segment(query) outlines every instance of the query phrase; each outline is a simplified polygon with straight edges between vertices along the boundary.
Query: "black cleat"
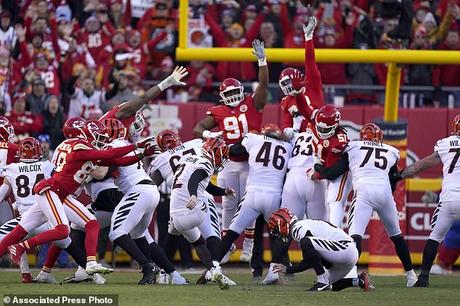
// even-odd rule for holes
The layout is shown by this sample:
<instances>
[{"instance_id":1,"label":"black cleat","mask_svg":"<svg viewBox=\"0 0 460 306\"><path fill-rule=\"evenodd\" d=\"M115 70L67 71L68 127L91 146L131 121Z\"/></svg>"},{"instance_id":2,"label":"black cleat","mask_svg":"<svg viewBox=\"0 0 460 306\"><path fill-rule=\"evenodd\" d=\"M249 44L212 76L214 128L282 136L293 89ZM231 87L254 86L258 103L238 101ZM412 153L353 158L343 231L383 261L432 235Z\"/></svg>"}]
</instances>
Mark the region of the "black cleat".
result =
<instances>
[{"instance_id":1,"label":"black cleat","mask_svg":"<svg viewBox=\"0 0 460 306\"><path fill-rule=\"evenodd\" d=\"M207 270L206 271L205 270L197 280L196 283L198 285L205 285L207 283L206 274L209 271Z\"/></svg>"},{"instance_id":2,"label":"black cleat","mask_svg":"<svg viewBox=\"0 0 460 306\"><path fill-rule=\"evenodd\" d=\"M156 280L156 278L160 271L160 269L153 264L151 263L147 263L142 266L142 271L143 275L142 279L138 282L139 285L154 284Z\"/></svg>"},{"instance_id":3,"label":"black cleat","mask_svg":"<svg viewBox=\"0 0 460 306\"><path fill-rule=\"evenodd\" d=\"M330 284L326 284L319 282L315 282L315 284L309 289L307 291L315 292L320 291L326 291L331 290L331 286Z\"/></svg>"},{"instance_id":4,"label":"black cleat","mask_svg":"<svg viewBox=\"0 0 460 306\"><path fill-rule=\"evenodd\" d=\"M419 275L418 279L414 286L415 287L429 287L429 276L427 275Z\"/></svg>"}]
</instances>

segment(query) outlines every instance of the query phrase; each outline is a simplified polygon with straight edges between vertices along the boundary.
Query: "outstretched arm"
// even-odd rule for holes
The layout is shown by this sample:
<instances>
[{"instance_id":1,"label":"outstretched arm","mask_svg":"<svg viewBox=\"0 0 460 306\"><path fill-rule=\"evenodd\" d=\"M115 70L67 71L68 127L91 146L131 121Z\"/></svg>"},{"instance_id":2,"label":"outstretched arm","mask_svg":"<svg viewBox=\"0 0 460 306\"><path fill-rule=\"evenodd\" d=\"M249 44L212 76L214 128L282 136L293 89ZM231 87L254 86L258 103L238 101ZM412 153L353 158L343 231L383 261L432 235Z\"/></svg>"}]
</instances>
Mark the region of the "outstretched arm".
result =
<instances>
[{"instance_id":1,"label":"outstretched arm","mask_svg":"<svg viewBox=\"0 0 460 306\"><path fill-rule=\"evenodd\" d=\"M210 133L214 133L209 131L213 129L213 128L217 126L217 124L214 119L213 117L208 115L206 117L196 124L193 131L194 131L195 136L202 138L203 138L213 137L208 134ZM218 136L220 135L215 135Z\"/></svg>"},{"instance_id":2,"label":"outstretched arm","mask_svg":"<svg viewBox=\"0 0 460 306\"><path fill-rule=\"evenodd\" d=\"M427 169L437 165L441 163L441 160L438 153L434 151L434 153L418 161L406 168L401 172L401 178L403 179L411 177Z\"/></svg>"},{"instance_id":3,"label":"outstretched arm","mask_svg":"<svg viewBox=\"0 0 460 306\"><path fill-rule=\"evenodd\" d=\"M316 63L314 46L313 39L314 31L317 24L317 20L316 17L310 17L308 24L303 26L305 37L305 70L306 94L310 99L313 105L314 105L318 108L324 105L324 99L323 95L322 86L321 75Z\"/></svg>"},{"instance_id":4,"label":"outstretched arm","mask_svg":"<svg viewBox=\"0 0 460 306\"><path fill-rule=\"evenodd\" d=\"M117 119L124 119L133 116L140 109L151 100L158 96L162 92L168 88L172 86L185 85L185 83L181 81L184 77L188 75L187 71L184 67L180 66L175 68L172 74L170 75L158 84L152 87L143 94L135 97L129 101L121 105L116 115Z\"/></svg>"},{"instance_id":5,"label":"outstretched arm","mask_svg":"<svg viewBox=\"0 0 460 306\"><path fill-rule=\"evenodd\" d=\"M114 160L127 154L135 149L134 145L131 144L129 145L117 148L113 148L105 150L84 150L78 151L78 154L75 154L75 159L79 161L98 161L98 165L106 166L106 162L110 162Z\"/></svg>"},{"instance_id":6,"label":"outstretched arm","mask_svg":"<svg viewBox=\"0 0 460 306\"><path fill-rule=\"evenodd\" d=\"M253 49L252 53L257 57L259 66L258 77L259 83L256 88L254 95L254 105L257 110L263 110L264 107L267 101L268 93L269 73L265 54L264 43L257 39L252 42Z\"/></svg>"}]
</instances>

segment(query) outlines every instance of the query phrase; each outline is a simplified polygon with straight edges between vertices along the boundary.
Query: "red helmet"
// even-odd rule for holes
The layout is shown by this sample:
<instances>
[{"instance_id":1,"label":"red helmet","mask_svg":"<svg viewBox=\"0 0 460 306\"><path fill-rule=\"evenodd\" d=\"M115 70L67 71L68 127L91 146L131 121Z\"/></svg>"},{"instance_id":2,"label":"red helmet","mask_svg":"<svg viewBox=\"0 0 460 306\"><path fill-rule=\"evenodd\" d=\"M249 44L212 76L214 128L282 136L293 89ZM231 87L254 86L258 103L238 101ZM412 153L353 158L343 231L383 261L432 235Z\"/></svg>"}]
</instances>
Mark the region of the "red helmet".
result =
<instances>
[{"instance_id":1,"label":"red helmet","mask_svg":"<svg viewBox=\"0 0 460 306\"><path fill-rule=\"evenodd\" d=\"M42 157L42 151L43 153L42 147L39 141L36 139L32 137L25 137L20 143L18 150L18 158L23 162L35 162L41 159Z\"/></svg>"},{"instance_id":2,"label":"red helmet","mask_svg":"<svg viewBox=\"0 0 460 306\"><path fill-rule=\"evenodd\" d=\"M383 133L379 126L373 123L367 123L361 128L360 133L360 139L363 140L378 142L382 142L383 140Z\"/></svg>"},{"instance_id":3,"label":"red helmet","mask_svg":"<svg viewBox=\"0 0 460 306\"><path fill-rule=\"evenodd\" d=\"M73 138L85 138L85 136L83 132L83 127L85 126L86 120L82 118L78 117L74 117L76 118L71 118L67 120L64 124L63 129L63 133L66 139Z\"/></svg>"},{"instance_id":4,"label":"red helmet","mask_svg":"<svg viewBox=\"0 0 460 306\"><path fill-rule=\"evenodd\" d=\"M108 142L109 141L109 137L107 133L107 129L103 123L97 120L88 120L82 130L83 130L85 136L88 141L95 147L99 149L103 148Z\"/></svg>"},{"instance_id":5,"label":"red helmet","mask_svg":"<svg viewBox=\"0 0 460 306\"><path fill-rule=\"evenodd\" d=\"M452 134L454 134L460 136L460 114L458 115L456 115L451 124L452 130Z\"/></svg>"},{"instance_id":6,"label":"red helmet","mask_svg":"<svg viewBox=\"0 0 460 306\"><path fill-rule=\"evenodd\" d=\"M285 208L281 208L272 214L268 221L268 225L269 231L271 235L276 237L287 238L290 232L290 224L297 219L289 209Z\"/></svg>"},{"instance_id":7,"label":"red helmet","mask_svg":"<svg viewBox=\"0 0 460 306\"><path fill-rule=\"evenodd\" d=\"M14 128L7 118L3 116L0 116L0 140L2 141L9 142L13 142L14 138Z\"/></svg>"},{"instance_id":8,"label":"red helmet","mask_svg":"<svg viewBox=\"0 0 460 306\"><path fill-rule=\"evenodd\" d=\"M104 124L107 130L107 132L110 141L121 138L126 138L127 134L127 130L126 128L120 120L113 118L107 118L101 120L102 124Z\"/></svg>"},{"instance_id":9,"label":"red helmet","mask_svg":"<svg viewBox=\"0 0 460 306\"><path fill-rule=\"evenodd\" d=\"M156 142L160 149L163 151L174 149L182 144L180 137L176 132L172 130L166 129L157 134L156 138Z\"/></svg>"},{"instance_id":10,"label":"red helmet","mask_svg":"<svg viewBox=\"0 0 460 306\"><path fill-rule=\"evenodd\" d=\"M289 67L290 68L284 68L279 77L279 85L284 95L288 96L291 95L295 95L295 91L292 83L292 79L293 79L295 75L301 74L301 72L297 69Z\"/></svg>"},{"instance_id":11,"label":"red helmet","mask_svg":"<svg viewBox=\"0 0 460 306\"><path fill-rule=\"evenodd\" d=\"M238 106L244 99L244 88L241 83L237 80L233 78L226 78L222 83L219 88L219 94L222 100L221 100L224 104L229 106L234 107Z\"/></svg>"},{"instance_id":12,"label":"red helmet","mask_svg":"<svg viewBox=\"0 0 460 306\"><path fill-rule=\"evenodd\" d=\"M229 148L223 139L219 137L215 138L208 138L203 144L202 148L203 154L211 159L215 167L216 171L221 171L225 162L227 161L229 154Z\"/></svg>"},{"instance_id":13,"label":"red helmet","mask_svg":"<svg viewBox=\"0 0 460 306\"><path fill-rule=\"evenodd\" d=\"M335 134L335 129L338 127L341 116L340 112L332 105L325 105L319 109L316 115L315 120L315 127L319 138L323 139L327 139Z\"/></svg>"},{"instance_id":14,"label":"red helmet","mask_svg":"<svg viewBox=\"0 0 460 306\"><path fill-rule=\"evenodd\" d=\"M263 126L261 131L263 135L278 139L280 138L281 132L280 128L275 124L271 123L268 123Z\"/></svg>"}]
</instances>

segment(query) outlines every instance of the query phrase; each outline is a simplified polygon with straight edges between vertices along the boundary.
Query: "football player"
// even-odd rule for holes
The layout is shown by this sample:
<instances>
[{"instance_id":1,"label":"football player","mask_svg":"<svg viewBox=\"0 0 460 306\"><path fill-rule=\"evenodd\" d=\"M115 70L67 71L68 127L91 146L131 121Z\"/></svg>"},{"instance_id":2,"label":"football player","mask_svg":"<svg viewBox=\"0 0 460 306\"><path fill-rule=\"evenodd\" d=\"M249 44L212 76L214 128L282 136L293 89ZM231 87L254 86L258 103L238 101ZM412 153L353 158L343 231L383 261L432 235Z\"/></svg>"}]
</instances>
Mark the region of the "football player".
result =
<instances>
[{"instance_id":1,"label":"football player","mask_svg":"<svg viewBox=\"0 0 460 306\"><path fill-rule=\"evenodd\" d=\"M195 126L194 130L196 137L208 138L222 135L226 143L230 145L237 143L243 138L245 134L252 130L259 131L262 123L262 112L267 100L269 76L263 41L256 40L252 42L253 50L253 54L257 57L259 66L258 78L259 82L253 94L249 95L245 94L242 84L237 80L233 78L228 78L223 81L219 89L219 93L222 104L209 108L206 113L207 116ZM223 208L222 217L222 226L224 234L229 227L238 205L242 198L245 191L245 187L248 174L248 162L244 156L231 157L223 171L218 174L217 182L221 186L228 186L236 191L236 198L224 197L222 201ZM243 243L243 251L240 260L248 262L251 258L253 246L254 224L250 224L246 233L246 237ZM211 132L212 129L217 127L219 132Z\"/></svg>"},{"instance_id":2,"label":"football player","mask_svg":"<svg viewBox=\"0 0 460 306\"><path fill-rule=\"evenodd\" d=\"M313 16L309 18L307 25L303 25L305 44L305 76L297 69L292 67L286 68L281 72L279 79L279 85L285 97L281 100L282 120L281 128L288 139L293 138L294 132L305 131L309 122L313 120L316 110L324 105L324 101L321 76L315 61L315 55L313 37L317 22L317 18Z\"/></svg>"},{"instance_id":3,"label":"football player","mask_svg":"<svg viewBox=\"0 0 460 306\"><path fill-rule=\"evenodd\" d=\"M282 195L281 207L289 209L299 220L307 218L311 219L328 220L327 208L325 203L326 189L326 182L321 180L312 180L308 179L305 169L309 169L313 167L315 162L315 154L314 147L315 137L311 130L307 129L304 133L295 133L291 141L293 148L291 156L288 162L288 172L284 183ZM269 272L263 282L263 284L273 284L279 280L279 274ZM282 241L277 241L277 246L282 248L281 252L286 255L291 241L289 239L286 244Z\"/></svg>"},{"instance_id":4,"label":"football player","mask_svg":"<svg viewBox=\"0 0 460 306\"><path fill-rule=\"evenodd\" d=\"M69 222L64 209L64 202L78 215L79 210L75 204L81 204L72 196L81 186L94 168L93 162L113 164L117 164L119 158L139 147L145 147L145 142L114 149L104 150L99 149L108 139L103 125L97 121L88 121L82 129L86 139L71 139L61 144L55 159L55 170L51 178L39 182L34 188L36 195L36 203L25 213L17 226L0 243L0 255L4 254L9 246L11 256L14 263L19 263L21 256L26 250L47 242L64 239L67 247L70 243L69 232ZM87 258L86 269L89 274L98 273L110 273L111 269L106 268L97 263L95 259L97 236L99 226L95 219L92 223L89 215L80 215L80 219L89 218L87 223L91 223L91 230L92 234L88 241L93 240L94 245L87 244ZM27 234L48 221L52 228L24 241L20 242ZM88 225L86 229L88 235Z\"/></svg>"},{"instance_id":5,"label":"football player","mask_svg":"<svg viewBox=\"0 0 460 306\"><path fill-rule=\"evenodd\" d=\"M366 291L374 289L366 272L361 273L357 278L343 278L352 270L357 263L359 255L354 245L353 239L343 231L326 221L305 219L306 220L298 220L287 208L283 208L276 211L270 218L268 224L270 234L286 240L290 237L297 242L298 242L302 251L303 259L299 264L287 267L282 264L275 264L273 271L291 274L300 272L313 268L318 279L308 291L324 291L329 290L338 291L350 287L359 287Z\"/></svg>"},{"instance_id":6,"label":"football player","mask_svg":"<svg viewBox=\"0 0 460 306\"><path fill-rule=\"evenodd\" d=\"M179 160L184 156L188 155L195 156L201 156L203 141L200 139L196 139L183 143L178 134L171 130L163 130L157 136L157 144L163 152L153 160L149 168L149 173L158 187L164 180L169 188L172 188L174 173L179 164ZM206 241L206 246L210 253L212 260L218 262L220 258L220 247L221 243L220 226L220 219L214 201L213 196L206 192L205 193L207 204L207 218L199 227L201 233ZM166 241L165 248L175 248L175 242L174 235L168 235ZM203 283L207 281L212 281L212 275L207 271L199 282ZM226 278L226 282L230 285L237 285L231 280Z\"/></svg>"},{"instance_id":7,"label":"football player","mask_svg":"<svg viewBox=\"0 0 460 306\"><path fill-rule=\"evenodd\" d=\"M267 222L273 212L280 208L281 200L281 196L289 158L292 151L292 145L288 142L281 140L281 132L278 126L268 123L262 129L262 134L249 133L244 136L241 143L233 145L230 149L230 153L233 155L249 154L249 173L246 188L246 192L241 202L226 234L222 240L222 246L221 255L226 254L235 240L239 237L243 230L257 219L259 215L263 214ZM273 249L272 254L274 262L280 262L281 258L283 254L279 255L281 248L272 243ZM272 273L273 263L268 273Z\"/></svg>"},{"instance_id":8,"label":"football player","mask_svg":"<svg viewBox=\"0 0 460 306\"><path fill-rule=\"evenodd\" d=\"M316 163L315 168L323 178L333 179L347 171L351 171L354 194L348 216L349 234L355 242L360 255L361 253L361 241L374 210L376 211L395 247L398 256L406 272L407 281L406 286L413 287L417 279L413 268L409 250L400 229L398 212L392 193L392 187L389 176L397 172L397 163L399 159L399 152L396 148L383 143L383 133L379 127L371 122L363 126L360 132L360 141L350 141L341 159L330 168Z\"/></svg>"},{"instance_id":9,"label":"football player","mask_svg":"<svg viewBox=\"0 0 460 306\"><path fill-rule=\"evenodd\" d=\"M40 180L50 177L54 167L49 161L42 161L42 151L40 143L35 139L31 137L27 137L22 140L19 146L18 153L19 162L10 164L3 167L1 175L3 178L3 184L0 188L0 200L3 201L11 190L15 200L15 205L21 217L35 202L35 197L33 192L33 188ZM28 263L26 254L22 254L20 262L20 267L22 274L22 283L28 283L33 282ZM7 222L0 227L0 241L17 225L22 218L18 217ZM48 229L47 224L44 224L29 235L34 235Z\"/></svg>"},{"instance_id":10,"label":"football player","mask_svg":"<svg viewBox=\"0 0 460 306\"><path fill-rule=\"evenodd\" d=\"M179 161L179 165L175 172L172 185L170 211L171 222L170 222L169 233L175 235L182 235L192 244L204 266L209 270L212 276L212 280L216 282L221 289L228 289L229 285L223 275L218 261L213 261L211 255L206 247L205 241L200 229L201 224L207 219L207 197L204 192L206 191L215 196L232 196L236 192L230 188L221 188L211 183L210 180L215 171L221 170L228 157L228 147L221 138L208 138L203 145L201 155L195 156L185 156Z\"/></svg>"},{"instance_id":11,"label":"football player","mask_svg":"<svg viewBox=\"0 0 460 306\"><path fill-rule=\"evenodd\" d=\"M411 177L427 169L440 164L443 164L443 178L441 191L438 205L433 214L431 221L431 232L425 245L423 255L421 271L417 281L415 287L429 287L429 273L435 259L439 243L443 241L447 232L455 221L459 219L460 213L460 206L458 202L459 193L458 188L460 168L458 161L460 154L460 115L456 115L452 123L452 134L448 137L442 139L438 141L434 148L434 153L416 162L405 169L397 177L403 179Z\"/></svg>"},{"instance_id":12,"label":"football player","mask_svg":"<svg viewBox=\"0 0 460 306\"><path fill-rule=\"evenodd\" d=\"M315 116L313 130L316 136L317 141L316 145L317 155L324 166L329 167L333 166L340 158L349 140L348 139L345 129L339 126L341 115L339 111L332 105L325 105L318 110ZM341 228L345 214L345 208L348 196L352 189L352 185L349 172L346 172L328 183L326 202L329 207L329 222L336 226ZM308 170L308 176L313 179L320 178L313 168Z\"/></svg>"}]
</instances>

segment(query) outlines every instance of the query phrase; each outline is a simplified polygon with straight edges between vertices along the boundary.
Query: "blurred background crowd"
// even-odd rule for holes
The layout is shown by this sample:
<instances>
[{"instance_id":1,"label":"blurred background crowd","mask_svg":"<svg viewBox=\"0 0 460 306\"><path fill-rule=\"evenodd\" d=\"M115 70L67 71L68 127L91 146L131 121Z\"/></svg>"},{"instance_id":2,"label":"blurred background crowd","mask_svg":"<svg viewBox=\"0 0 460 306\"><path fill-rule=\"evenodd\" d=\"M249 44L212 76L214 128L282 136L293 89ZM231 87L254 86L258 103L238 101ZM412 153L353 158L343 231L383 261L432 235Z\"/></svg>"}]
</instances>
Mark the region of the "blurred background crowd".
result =
<instances>
[{"instance_id":1,"label":"blurred background crowd","mask_svg":"<svg viewBox=\"0 0 460 306\"><path fill-rule=\"evenodd\" d=\"M2 0L0 16L0 114L4 114L13 124L18 135L42 135L41 140L48 142L53 150L62 140L61 126L67 117L99 118L101 114L114 106L124 102L169 74L176 64L186 65L190 73L187 87L167 91L159 100L180 103L198 101L218 102L217 90L219 82L228 76L240 79L249 89L257 78L257 65L251 62L208 62L196 61L177 63L174 54L178 39L178 0ZM291 0L236 1L232 0L190 0L188 47L249 47L252 40L256 38L263 40L267 48L303 48L302 25L312 13L320 22L314 37L316 48L403 49L428 49L460 50L460 0L409 1L405 0L317 0L310 10ZM339 101L346 104L380 104L382 100L387 68L385 64L328 64L319 64L328 103ZM404 65L401 82L407 90L402 96L404 106L418 107L427 106L456 106L460 103L460 65ZM280 71L287 66L304 66L297 63L270 63L270 103L279 103L280 91L277 84Z\"/></svg>"}]
</instances>

